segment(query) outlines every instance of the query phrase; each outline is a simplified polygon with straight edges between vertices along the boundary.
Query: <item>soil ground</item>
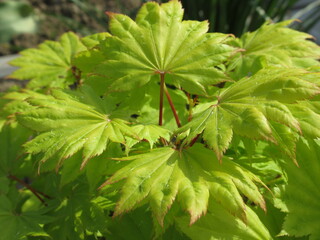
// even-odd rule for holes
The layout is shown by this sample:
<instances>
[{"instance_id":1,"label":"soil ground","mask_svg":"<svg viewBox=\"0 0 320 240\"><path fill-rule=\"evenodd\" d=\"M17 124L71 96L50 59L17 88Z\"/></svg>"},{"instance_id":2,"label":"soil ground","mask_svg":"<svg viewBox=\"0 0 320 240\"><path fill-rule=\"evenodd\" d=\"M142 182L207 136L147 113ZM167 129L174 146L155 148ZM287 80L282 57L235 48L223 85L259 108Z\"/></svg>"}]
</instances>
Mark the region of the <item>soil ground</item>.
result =
<instances>
[{"instance_id":1,"label":"soil ground","mask_svg":"<svg viewBox=\"0 0 320 240\"><path fill-rule=\"evenodd\" d=\"M24 86L26 82L5 78L13 69L5 63L20 51L27 48L35 47L42 42L46 40L57 40L59 36L68 31L72 31L81 36L87 35L99 32L107 31L107 25L108 19L105 13L107 11L124 13L133 17L136 13L137 9L142 5L143 0L28 0L29 4L31 4L38 19L38 31L34 34L22 34L15 36L9 43L0 43L0 92L4 91L14 85L20 85ZM74 3L78 1L78 5Z\"/></svg>"},{"instance_id":2,"label":"soil ground","mask_svg":"<svg viewBox=\"0 0 320 240\"><path fill-rule=\"evenodd\" d=\"M134 16L137 10L142 4L143 0L28 0L27 2L32 5L35 14L38 20L38 31L34 34L21 34L16 36L8 43L0 44L0 56L14 54L26 48L34 47L45 40L56 40L62 33L69 31L73 31L81 36L100 32L107 31L107 23L108 19L105 13L106 11L119 12Z\"/></svg>"}]
</instances>

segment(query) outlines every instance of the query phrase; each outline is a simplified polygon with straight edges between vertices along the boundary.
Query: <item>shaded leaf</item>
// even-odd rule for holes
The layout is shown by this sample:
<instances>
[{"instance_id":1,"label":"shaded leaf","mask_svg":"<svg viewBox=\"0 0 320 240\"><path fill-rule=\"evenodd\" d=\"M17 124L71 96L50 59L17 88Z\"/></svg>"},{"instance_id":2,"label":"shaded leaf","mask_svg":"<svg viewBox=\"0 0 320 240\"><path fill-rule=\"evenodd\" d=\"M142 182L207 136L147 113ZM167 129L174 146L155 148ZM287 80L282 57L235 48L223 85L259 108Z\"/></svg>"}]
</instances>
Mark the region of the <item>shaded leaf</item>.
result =
<instances>
[{"instance_id":1,"label":"shaded leaf","mask_svg":"<svg viewBox=\"0 0 320 240\"><path fill-rule=\"evenodd\" d=\"M85 169L86 171L86 175L90 189L95 193L97 189L101 183L105 178L104 176L113 174L115 171L119 169L123 166L123 162L115 161L109 161L107 160L116 157L120 157L124 156L124 154L121 148L120 144L114 143L110 143L107 147L107 148L102 154L91 159L87 164Z\"/></svg>"},{"instance_id":2,"label":"shaded leaf","mask_svg":"<svg viewBox=\"0 0 320 240\"><path fill-rule=\"evenodd\" d=\"M64 161L63 167L61 171L61 183L60 181L61 186L63 186L68 183L76 179L79 175L83 173L80 169L81 165L81 161L78 160L81 159L81 152L78 152L72 156L68 159Z\"/></svg>"},{"instance_id":3,"label":"shaded leaf","mask_svg":"<svg viewBox=\"0 0 320 240\"><path fill-rule=\"evenodd\" d=\"M144 207L137 209L131 213L125 215L120 218L115 218L108 222L108 228L109 232L105 235L108 239L127 240L147 240L152 239L153 231L152 221L149 211L148 213Z\"/></svg>"},{"instance_id":4,"label":"shaded leaf","mask_svg":"<svg viewBox=\"0 0 320 240\"><path fill-rule=\"evenodd\" d=\"M288 185L286 186L283 198L288 210L288 215L286 216L283 228L290 236L295 236L299 237L301 236L310 235L310 239L313 240L319 239L320 235L320 231L319 227L320 223L320 205L319 201L320 195L320 189L319 185L320 177L319 173L320 171L320 142L317 140L308 140L301 139L297 144L297 160L299 164L299 167L289 163L286 164L285 168L288 178Z\"/></svg>"},{"instance_id":5,"label":"shaded leaf","mask_svg":"<svg viewBox=\"0 0 320 240\"><path fill-rule=\"evenodd\" d=\"M265 225L272 236L274 240L275 239L279 238L279 234L280 234L284 219L286 215L287 214L281 211L281 210L276 208L268 201L266 201L267 205L267 210L268 208L267 214L259 209L258 208L254 209L253 209L259 218L261 222ZM292 238L288 238L281 236L280 240L281 239L285 240L294 239Z\"/></svg>"},{"instance_id":6,"label":"shaded leaf","mask_svg":"<svg viewBox=\"0 0 320 240\"><path fill-rule=\"evenodd\" d=\"M3 128L0 133L0 144L1 148L0 161L0 174L2 173L5 175L15 172L20 165L22 161L21 156L23 153L22 144L27 141L31 134L29 130L16 123L9 124L5 124Z\"/></svg>"},{"instance_id":7,"label":"shaded leaf","mask_svg":"<svg viewBox=\"0 0 320 240\"><path fill-rule=\"evenodd\" d=\"M5 195L0 195L0 223L2 227L1 236L2 239L18 240L28 235L34 235L35 233L40 234L44 236L48 236L44 231L40 225L51 221L51 218L47 216L43 216L41 212L37 211L32 211L20 213L15 211L15 206L13 206L10 200Z\"/></svg>"},{"instance_id":8,"label":"shaded leaf","mask_svg":"<svg viewBox=\"0 0 320 240\"><path fill-rule=\"evenodd\" d=\"M64 190L59 189L59 191L56 189L58 196L51 202L54 206L52 210L48 215L53 216L55 220L44 226L46 231L51 237L53 239L67 240L71 239L78 240L83 239L83 234L85 230L85 226L82 222L81 216L83 212L90 212L92 205L90 200L89 187L83 179L79 178L76 181L69 185L64 186ZM96 218L96 222L99 222L100 219Z\"/></svg>"}]
</instances>

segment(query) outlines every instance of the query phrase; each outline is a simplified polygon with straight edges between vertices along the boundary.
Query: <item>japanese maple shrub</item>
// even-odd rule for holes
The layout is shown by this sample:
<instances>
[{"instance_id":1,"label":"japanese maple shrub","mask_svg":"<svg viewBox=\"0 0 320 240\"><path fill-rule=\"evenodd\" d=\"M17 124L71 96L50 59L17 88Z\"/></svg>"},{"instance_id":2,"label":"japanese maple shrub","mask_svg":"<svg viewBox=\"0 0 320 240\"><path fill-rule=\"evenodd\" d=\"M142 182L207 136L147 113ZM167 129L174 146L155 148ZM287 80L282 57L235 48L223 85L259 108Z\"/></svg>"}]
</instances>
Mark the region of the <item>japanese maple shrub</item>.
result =
<instances>
[{"instance_id":1,"label":"japanese maple shrub","mask_svg":"<svg viewBox=\"0 0 320 240\"><path fill-rule=\"evenodd\" d=\"M240 38L220 33L207 33L208 22L183 21L183 9L180 2L174 0L160 5L154 2L144 4L134 20L122 14L110 13L110 33L100 33L81 38L70 32L62 35L59 41L46 41L37 48L24 50L11 64L19 67L10 77L30 80L25 89L12 89L3 95L1 101L0 212L1 240L25 239L52 239L56 240L93 239L204 239L320 239L320 141L320 78L320 48L311 39L310 35L287 28L291 21L273 24L268 22L256 31L247 33Z\"/></svg>"}]
</instances>

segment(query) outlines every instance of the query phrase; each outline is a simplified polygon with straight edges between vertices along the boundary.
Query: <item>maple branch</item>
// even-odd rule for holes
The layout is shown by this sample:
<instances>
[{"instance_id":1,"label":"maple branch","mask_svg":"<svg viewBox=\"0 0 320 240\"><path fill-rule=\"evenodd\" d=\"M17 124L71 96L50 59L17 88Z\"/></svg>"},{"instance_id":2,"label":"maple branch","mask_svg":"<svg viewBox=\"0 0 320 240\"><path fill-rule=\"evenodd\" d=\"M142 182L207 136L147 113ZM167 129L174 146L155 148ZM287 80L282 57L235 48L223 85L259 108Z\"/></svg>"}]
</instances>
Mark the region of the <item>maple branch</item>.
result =
<instances>
[{"instance_id":1,"label":"maple branch","mask_svg":"<svg viewBox=\"0 0 320 240\"><path fill-rule=\"evenodd\" d=\"M195 138L193 138L189 146L192 147L198 139L200 135L199 133Z\"/></svg>"},{"instance_id":2,"label":"maple branch","mask_svg":"<svg viewBox=\"0 0 320 240\"><path fill-rule=\"evenodd\" d=\"M159 126L162 126L163 122L163 94L165 83L164 84L164 79L165 73L160 73L160 95L159 112Z\"/></svg>"},{"instance_id":3,"label":"maple branch","mask_svg":"<svg viewBox=\"0 0 320 240\"><path fill-rule=\"evenodd\" d=\"M196 94L193 98L191 95L191 94L181 88L182 91L184 92L188 99L188 104L189 104L187 109L188 111L188 122L190 122L191 121L193 117L192 112L193 108L197 103L198 96Z\"/></svg>"},{"instance_id":4,"label":"maple branch","mask_svg":"<svg viewBox=\"0 0 320 240\"><path fill-rule=\"evenodd\" d=\"M159 126L162 126L163 122L163 94L165 85L164 76L165 78L165 73L163 72L159 72L160 76L160 95L159 112ZM167 141L163 138L161 136L160 141L161 141L163 145L167 145Z\"/></svg>"},{"instance_id":5,"label":"maple branch","mask_svg":"<svg viewBox=\"0 0 320 240\"><path fill-rule=\"evenodd\" d=\"M178 127L181 127L181 121L180 123L179 117L174 106L173 102L169 93L166 87L165 82L164 84L164 90L168 101L176 121Z\"/></svg>"},{"instance_id":6,"label":"maple branch","mask_svg":"<svg viewBox=\"0 0 320 240\"><path fill-rule=\"evenodd\" d=\"M28 184L22 180L13 175L9 174L11 175L6 176L10 179L18 182L25 187L31 191L41 202L42 203L46 206L47 206L46 202L44 200L40 195L40 194L49 199L52 198L47 195L43 193L36 190Z\"/></svg>"}]
</instances>

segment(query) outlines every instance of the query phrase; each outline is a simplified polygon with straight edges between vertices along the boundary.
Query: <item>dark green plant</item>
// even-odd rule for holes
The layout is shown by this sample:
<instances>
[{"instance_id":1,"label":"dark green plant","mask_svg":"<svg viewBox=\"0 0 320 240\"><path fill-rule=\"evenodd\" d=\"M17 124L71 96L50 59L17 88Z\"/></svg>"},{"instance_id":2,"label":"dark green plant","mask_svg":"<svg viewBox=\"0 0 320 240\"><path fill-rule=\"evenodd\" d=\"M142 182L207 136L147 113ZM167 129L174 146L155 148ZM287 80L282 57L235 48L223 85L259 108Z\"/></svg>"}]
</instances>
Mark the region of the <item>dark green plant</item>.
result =
<instances>
[{"instance_id":1,"label":"dark green plant","mask_svg":"<svg viewBox=\"0 0 320 240\"><path fill-rule=\"evenodd\" d=\"M274 24L267 23L254 32L245 34L240 38L221 33L208 33L208 22L182 21L183 10L180 2L174 0L160 5L152 1L143 5L134 21L126 15L110 13L110 33L100 33L81 38L72 33L65 33L58 42L46 41L37 48L24 50L19 58L10 62L20 68L10 77L31 80L25 89L12 90L1 97L0 144L3 150L0 156L0 223L3 228L1 235L4 239L195 239L319 239L319 187L317 183L320 169L320 138L319 65L320 47L308 40L310 35L287 28L291 21Z\"/></svg>"},{"instance_id":2,"label":"dark green plant","mask_svg":"<svg viewBox=\"0 0 320 240\"><path fill-rule=\"evenodd\" d=\"M279 22L285 20L285 18L293 9L298 0L219 0L200 0L196 1L182 0L182 3L186 10L186 18L188 19L209 20L210 26L209 31L228 33L231 33L240 36L248 31L253 31L257 29L266 21ZM314 1L308 5L303 9L299 10L292 18L302 19L302 22L297 22L292 26L301 31L308 31L320 20L319 1Z\"/></svg>"}]
</instances>

